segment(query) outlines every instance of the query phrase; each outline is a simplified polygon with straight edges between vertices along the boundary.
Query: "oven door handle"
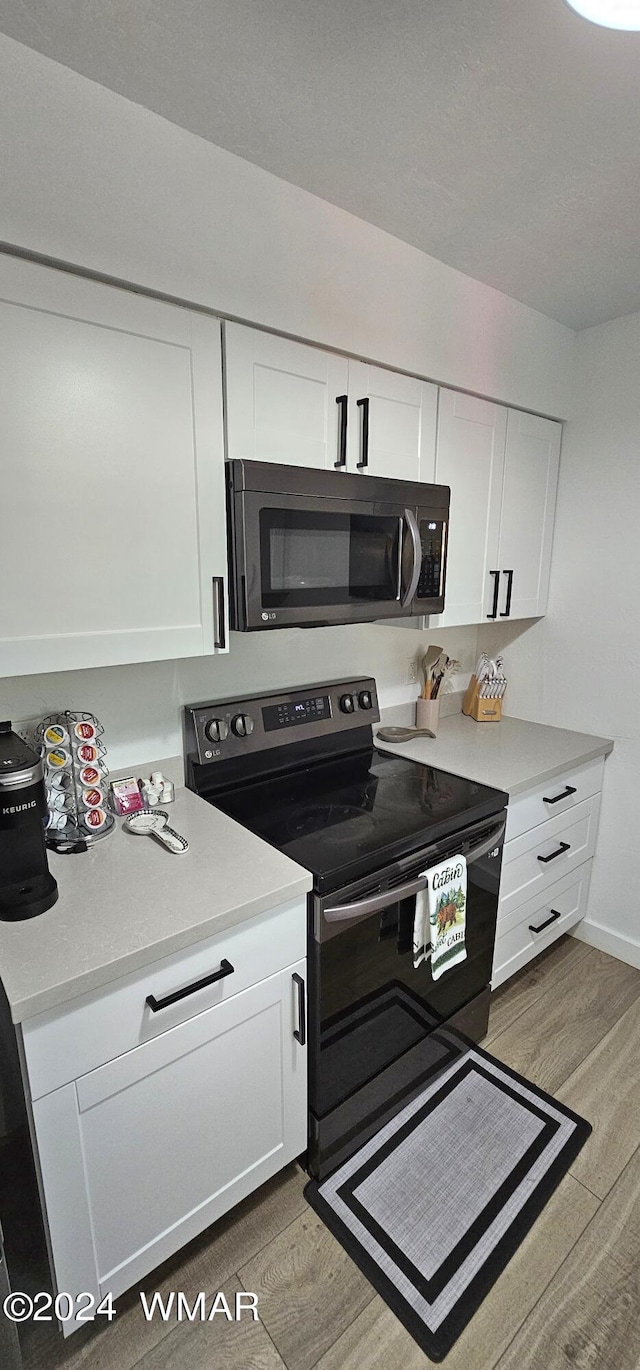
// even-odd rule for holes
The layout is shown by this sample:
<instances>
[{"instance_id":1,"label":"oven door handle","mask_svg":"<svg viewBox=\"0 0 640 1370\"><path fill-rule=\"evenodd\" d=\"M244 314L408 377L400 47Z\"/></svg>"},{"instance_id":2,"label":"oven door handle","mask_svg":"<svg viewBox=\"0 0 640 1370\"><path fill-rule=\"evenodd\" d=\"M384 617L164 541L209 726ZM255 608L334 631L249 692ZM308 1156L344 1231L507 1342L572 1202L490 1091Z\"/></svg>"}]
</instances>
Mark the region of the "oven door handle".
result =
<instances>
[{"instance_id":1,"label":"oven door handle","mask_svg":"<svg viewBox=\"0 0 640 1370\"><path fill-rule=\"evenodd\" d=\"M327 922L337 922L357 918L363 918L377 912L394 903L423 891L427 885L427 876L423 874L404 884L347 904L334 906L324 909L324 917ZM468 865L488 854L494 847L499 846L506 829L506 819L493 829L488 836L466 853L466 860Z\"/></svg>"},{"instance_id":2,"label":"oven door handle","mask_svg":"<svg viewBox=\"0 0 640 1370\"><path fill-rule=\"evenodd\" d=\"M426 876L421 876L405 884L386 891L380 892L349 904L330 907L324 910L324 918L329 922L338 922L360 917L365 917L383 909L391 904L415 894L425 889L427 884Z\"/></svg>"},{"instance_id":3,"label":"oven door handle","mask_svg":"<svg viewBox=\"0 0 640 1370\"><path fill-rule=\"evenodd\" d=\"M414 599L418 586L422 565L422 548L419 528L415 515L411 509L407 508L404 511L404 518L410 537L412 548L412 569L409 583L401 601L403 607L408 606Z\"/></svg>"}]
</instances>

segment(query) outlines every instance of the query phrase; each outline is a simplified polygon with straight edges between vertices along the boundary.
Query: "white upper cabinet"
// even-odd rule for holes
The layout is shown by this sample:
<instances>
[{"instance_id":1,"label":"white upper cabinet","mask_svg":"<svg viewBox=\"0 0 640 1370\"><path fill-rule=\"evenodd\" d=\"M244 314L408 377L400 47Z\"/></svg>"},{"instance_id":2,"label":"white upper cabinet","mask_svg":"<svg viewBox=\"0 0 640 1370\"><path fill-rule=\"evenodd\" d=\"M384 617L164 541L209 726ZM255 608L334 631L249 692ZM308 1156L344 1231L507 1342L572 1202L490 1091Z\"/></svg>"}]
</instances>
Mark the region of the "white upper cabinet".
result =
<instances>
[{"instance_id":1,"label":"white upper cabinet","mask_svg":"<svg viewBox=\"0 0 640 1370\"><path fill-rule=\"evenodd\" d=\"M347 469L401 480L430 482L434 481L436 424L438 388L433 384L374 365L349 361L349 413L347 451Z\"/></svg>"},{"instance_id":2,"label":"white upper cabinet","mask_svg":"<svg viewBox=\"0 0 640 1370\"><path fill-rule=\"evenodd\" d=\"M5 589L0 607L0 676L197 655L223 649L226 623L226 545L220 327L218 321L122 290L7 257L0 259L0 362L3 384L0 429L2 460L2 528L0 572Z\"/></svg>"},{"instance_id":3,"label":"white upper cabinet","mask_svg":"<svg viewBox=\"0 0 640 1370\"><path fill-rule=\"evenodd\" d=\"M227 446L228 457L349 471L408 480L433 481L437 387L421 380L241 325L225 324L225 367Z\"/></svg>"},{"instance_id":4,"label":"white upper cabinet","mask_svg":"<svg viewBox=\"0 0 640 1370\"><path fill-rule=\"evenodd\" d=\"M539 616L546 613L561 438L560 423L442 388L440 394L436 459L436 480L451 487L450 532L444 614L430 618L430 627Z\"/></svg>"},{"instance_id":5,"label":"white upper cabinet","mask_svg":"<svg viewBox=\"0 0 640 1370\"><path fill-rule=\"evenodd\" d=\"M346 358L266 332L234 324L225 324L225 365L227 452L230 459L238 458L291 465L333 469L341 459L341 416L346 407L348 362Z\"/></svg>"},{"instance_id":6,"label":"white upper cabinet","mask_svg":"<svg viewBox=\"0 0 640 1370\"><path fill-rule=\"evenodd\" d=\"M508 410L498 564L500 572L499 617L521 618L544 615L547 605L562 426L557 422L516 410Z\"/></svg>"},{"instance_id":7,"label":"white upper cabinet","mask_svg":"<svg viewBox=\"0 0 640 1370\"><path fill-rule=\"evenodd\" d=\"M490 611L497 577L498 558L507 412L502 406L465 394L444 389L440 390L435 477L437 483L451 486L450 523L444 613L430 618L430 627L480 623Z\"/></svg>"}]
</instances>

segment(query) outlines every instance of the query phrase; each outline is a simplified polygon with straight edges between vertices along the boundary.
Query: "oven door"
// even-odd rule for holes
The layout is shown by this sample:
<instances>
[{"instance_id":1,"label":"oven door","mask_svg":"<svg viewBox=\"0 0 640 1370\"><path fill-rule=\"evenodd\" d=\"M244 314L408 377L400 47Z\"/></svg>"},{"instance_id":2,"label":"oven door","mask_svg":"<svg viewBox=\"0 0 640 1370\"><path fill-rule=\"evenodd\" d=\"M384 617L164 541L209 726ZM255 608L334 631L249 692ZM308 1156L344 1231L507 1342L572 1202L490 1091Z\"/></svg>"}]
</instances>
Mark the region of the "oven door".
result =
<instances>
[{"instance_id":1,"label":"oven door","mask_svg":"<svg viewBox=\"0 0 640 1370\"><path fill-rule=\"evenodd\" d=\"M314 898L313 937L310 941L310 1169L322 1178L357 1149L453 1058L454 1050L449 1034L438 1034L437 1028L454 1021L477 1040L484 1035L494 947L505 813L481 821L436 845L396 864L388 877L383 873L358 882L335 895ZM414 969L412 944L417 892L426 886L423 871L460 852L467 860L466 959L434 981L428 959Z\"/></svg>"},{"instance_id":2,"label":"oven door","mask_svg":"<svg viewBox=\"0 0 640 1370\"><path fill-rule=\"evenodd\" d=\"M418 525L414 510L373 500L352 500L308 495L272 494L247 490L234 494L233 523L235 613L233 626L244 630L357 622L407 614L417 591L422 565Z\"/></svg>"}]
</instances>

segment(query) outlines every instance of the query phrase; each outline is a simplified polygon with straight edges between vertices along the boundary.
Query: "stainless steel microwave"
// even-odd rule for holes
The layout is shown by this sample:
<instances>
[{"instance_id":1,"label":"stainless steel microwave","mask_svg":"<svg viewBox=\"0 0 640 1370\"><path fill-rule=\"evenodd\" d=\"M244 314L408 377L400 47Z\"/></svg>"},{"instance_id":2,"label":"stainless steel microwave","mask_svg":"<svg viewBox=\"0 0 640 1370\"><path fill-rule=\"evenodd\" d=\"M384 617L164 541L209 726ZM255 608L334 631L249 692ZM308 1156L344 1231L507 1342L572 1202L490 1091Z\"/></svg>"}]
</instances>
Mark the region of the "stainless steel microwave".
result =
<instances>
[{"instance_id":1,"label":"stainless steel microwave","mask_svg":"<svg viewBox=\"0 0 640 1370\"><path fill-rule=\"evenodd\" d=\"M240 460L227 461L227 487L230 567L229 572L231 628L244 631L350 623L443 612L450 491L448 487L338 472Z\"/></svg>"}]
</instances>

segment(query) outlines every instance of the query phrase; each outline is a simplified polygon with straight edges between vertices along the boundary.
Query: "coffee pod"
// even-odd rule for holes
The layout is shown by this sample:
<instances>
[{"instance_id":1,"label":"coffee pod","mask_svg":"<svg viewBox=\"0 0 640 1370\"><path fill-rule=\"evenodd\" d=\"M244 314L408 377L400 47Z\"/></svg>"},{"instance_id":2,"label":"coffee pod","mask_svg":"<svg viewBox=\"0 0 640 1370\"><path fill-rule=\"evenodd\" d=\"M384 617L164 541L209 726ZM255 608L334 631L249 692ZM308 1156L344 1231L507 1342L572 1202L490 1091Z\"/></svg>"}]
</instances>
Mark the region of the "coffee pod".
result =
<instances>
[{"instance_id":1,"label":"coffee pod","mask_svg":"<svg viewBox=\"0 0 640 1370\"><path fill-rule=\"evenodd\" d=\"M68 819L68 815L64 812L50 811L45 820L44 825L46 829L62 829L66 827Z\"/></svg>"},{"instance_id":2,"label":"coffee pod","mask_svg":"<svg viewBox=\"0 0 640 1370\"><path fill-rule=\"evenodd\" d=\"M82 765L94 763L98 760L98 749L94 743L86 742L79 745L77 749L77 755L78 759Z\"/></svg>"},{"instance_id":3,"label":"coffee pod","mask_svg":"<svg viewBox=\"0 0 640 1370\"><path fill-rule=\"evenodd\" d=\"M97 734L97 730L95 724L89 721L79 721L74 725L73 732L75 741L81 743L86 743L94 741Z\"/></svg>"},{"instance_id":4,"label":"coffee pod","mask_svg":"<svg viewBox=\"0 0 640 1370\"><path fill-rule=\"evenodd\" d=\"M107 823L107 812L101 807L89 808L84 815L83 820L86 826L93 831L101 829Z\"/></svg>"},{"instance_id":5,"label":"coffee pod","mask_svg":"<svg viewBox=\"0 0 640 1370\"><path fill-rule=\"evenodd\" d=\"M92 764L89 764L82 767L79 773L80 783L85 787L93 787L99 784L101 779L101 773L97 766Z\"/></svg>"},{"instance_id":6,"label":"coffee pod","mask_svg":"<svg viewBox=\"0 0 640 1370\"><path fill-rule=\"evenodd\" d=\"M71 787L72 782L70 774L68 770L51 771L47 777L47 784L50 790L55 792L62 791L68 791Z\"/></svg>"},{"instance_id":7,"label":"coffee pod","mask_svg":"<svg viewBox=\"0 0 640 1370\"><path fill-rule=\"evenodd\" d=\"M48 751L46 757L47 765L53 770L58 771L67 768L71 762L71 753L65 748L61 746Z\"/></svg>"},{"instance_id":8,"label":"coffee pod","mask_svg":"<svg viewBox=\"0 0 640 1370\"><path fill-rule=\"evenodd\" d=\"M50 725L44 730L43 739L47 748L54 748L68 744L69 740L69 736L67 730L61 725Z\"/></svg>"},{"instance_id":9,"label":"coffee pod","mask_svg":"<svg viewBox=\"0 0 640 1370\"><path fill-rule=\"evenodd\" d=\"M104 803L104 797L101 789L93 787L83 790L82 797L82 801L85 807L89 809L97 809Z\"/></svg>"}]
</instances>

